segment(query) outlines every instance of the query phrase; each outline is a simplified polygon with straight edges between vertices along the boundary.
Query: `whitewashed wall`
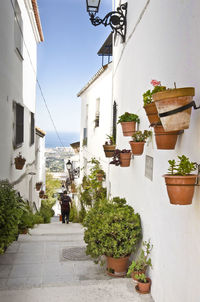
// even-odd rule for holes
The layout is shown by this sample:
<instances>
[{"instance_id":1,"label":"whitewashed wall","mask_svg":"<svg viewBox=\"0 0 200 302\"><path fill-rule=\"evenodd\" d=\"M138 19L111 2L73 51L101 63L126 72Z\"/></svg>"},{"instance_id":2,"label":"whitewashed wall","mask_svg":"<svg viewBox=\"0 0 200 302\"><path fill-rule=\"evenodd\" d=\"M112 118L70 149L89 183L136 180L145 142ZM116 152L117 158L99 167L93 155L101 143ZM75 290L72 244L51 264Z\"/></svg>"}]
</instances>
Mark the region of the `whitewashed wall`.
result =
<instances>
[{"instance_id":1,"label":"whitewashed wall","mask_svg":"<svg viewBox=\"0 0 200 302\"><path fill-rule=\"evenodd\" d=\"M35 197L35 185L34 176L28 173L35 172L35 143L30 147L30 112L35 113L35 98L36 78L34 70L36 71L36 63L37 55L36 48L38 40L35 35L36 27L31 23L25 2L24 0L20 0L18 1L23 21L23 34L25 42L29 52L29 55L25 47L23 47L23 60L21 60L15 49L14 36L14 12L10 1L1 1L0 4L0 65L0 130L0 179L7 179L14 184L16 189L20 191L21 195L28 200L34 201ZM14 150L13 148L14 126L14 120L13 101L21 104L24 108L24 142L21 147ZM14 159L20 152L26 159L26 164L22 171L16 170L14 164ZM30 56L33 65L32 67L30 62L29 56Z\"/></svg>"},{"instance_id":2,"label":"whitewashed wall","mask_svg":"<svg viewBox=\"0 0 200 302\"><path fill-rule=\"evenodd\" d=\"M152 280L152 296L156 302L200 302L199 290L200 244L199 238L200 228L200 188L196 186L196 192L191 206L176 206L170 204L162 175L166 173L168 168L168 160L184 154L200 164L200 111L193 111L190 128L179 137L175 150L170 151L164 150L157 150L154 138L152 142L146 147L143 155L135 157L129 168L111 167L111 195L125 197L128 201L141 216L144 240L150 239L153 244L152 258L153 268L150 273ZM141 120L140 130L148 129L149 124L143 108L142 95L146 90L151 88L150 82L153 78L159 80L168 87L173 87L173 83L176 82L177 87L194 86L196 90L195 100L200 103L200 2L196 0L189 1L177 0L160 1L128 0L127 30L126 43L122 45L117 38L114 49L113 92L113 99L118 103L118 116L126 111L137 113ZM153 182L144 176L145 170L145 154L154 157ZM123 137L120 126L118 126L117 144L119 148L129 147L129 138Z\"/></svg>"},{"instance_id":3,"label":"whitewashed wall","mask_svg":"<svg viewBox=\"0 0 200 302\"><path fill-rule=\"evenodd\" d=\"M99 160L105 172L108 174L108 165L109 159L106 159L104 153L103 148L103 144L105 143L107 133L109 136L112 132L112 63L110 63L107 68L85 91L81 96L82 103L81 104L81 134L80 141L81 145L80 160L80 166L84 168L84 157L88 162L93 157ZM95 128L95 124L96 102L97 99L100 99L100 112L99 127ZM83 135L83 128L88 128L87 137L87 147L82 147ZM86 126L86 105L88 108L88 121ZM81 170L82 177L85 170Z\"/></svg>"}]
</instances>

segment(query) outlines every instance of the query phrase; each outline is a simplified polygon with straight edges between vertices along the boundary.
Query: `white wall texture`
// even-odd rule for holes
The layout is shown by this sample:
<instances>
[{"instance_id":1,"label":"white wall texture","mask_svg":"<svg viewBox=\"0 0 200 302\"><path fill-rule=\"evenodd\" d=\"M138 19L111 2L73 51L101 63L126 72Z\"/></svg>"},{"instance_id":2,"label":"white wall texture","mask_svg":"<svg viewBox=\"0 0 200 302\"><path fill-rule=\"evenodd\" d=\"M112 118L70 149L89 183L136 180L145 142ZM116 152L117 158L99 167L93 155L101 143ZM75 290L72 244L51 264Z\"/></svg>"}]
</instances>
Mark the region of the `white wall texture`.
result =
<instances>
[{"instance_id":1,"label":"white wall texture","mask_svg":"<svg viewBox=\"0 0 200 302\"><path fill-rule=\"evenodd\" d=\"M15 49L14 28L14 12L10 1L0 1L0 35L1 39L0 48L0 130L0 179L8 179L10 182L15 184L15 188L20 191L21 195L26 199L32 198L32 202L36 200L35 191L35 181L30 180L34 177L27 173L35 171L35 143L30 147L30 112L35 113L35 99L36 77L33 67L36 71L37 48L37 41L34 33L35 29L32 27L24 0L20 0L18 1L23 21L23 36L30 55L33 66L32 68L26 48L23 45L23 60L20 59ZM21 104L24 108L24 142L21 147L14 150L13 148L14 126L14 120L13 101ZM25 166L22 171L15 169L14 163L14 159L19 153L20 151L26 159ZM32 188L30 193L30 184Z\"/></svg>"},{"instance_id":2,"label":"white wall texture","mask_svg":"<svg viewBox=\"0 0 200 302\"><path fill-rule=\"evenodd\" d=\"M170 204L162 175L166 173L168 168L168 160L184 154L194 161L200 163L199 151L200 147L200 111L192 111L190 128L179 136L175 150L157 150L154 138L149 146L145 146L144 155L135 157L128 168L123 168L112 166L110 178L112 195L125 197L128 201L141 216L144 241L150 238L153 245L152 257L153 269L149 272L152 279L152 296L156 302L200 302L199 290L200 244L199 240L200 226L200 188L196 187L192 205L186 206L176 206ZM115 42L113 61L113 99L118 103L118 116L127 111L139 114L141 121L140 130L148 129L149 124L143 108L142 95L146 90L151 88L150 81L154 79L160 80L162 84L170 88L176 82L177 87L192 86L196 91L195 99L199 104L200 94L200 20L199 16L200 4L198 0L187 1L181 0L174 1L144 0L129 0L128 6L126 43L121 44L119 39ZM144 176L145 168L145 154L154 157L153 182ZM118 148L129 148L129 138L123 137L119 124L118 128L117 143Z\"/></svg>"}]
</instances>

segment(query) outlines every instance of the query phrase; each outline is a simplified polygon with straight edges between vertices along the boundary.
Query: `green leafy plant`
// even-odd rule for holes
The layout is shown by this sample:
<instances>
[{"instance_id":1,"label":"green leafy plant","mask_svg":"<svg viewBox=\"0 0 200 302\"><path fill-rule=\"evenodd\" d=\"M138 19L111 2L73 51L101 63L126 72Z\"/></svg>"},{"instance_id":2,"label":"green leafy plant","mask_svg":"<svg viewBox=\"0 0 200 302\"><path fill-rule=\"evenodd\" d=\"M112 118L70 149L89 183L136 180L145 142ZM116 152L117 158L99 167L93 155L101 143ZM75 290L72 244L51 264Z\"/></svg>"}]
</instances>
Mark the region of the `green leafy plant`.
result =
<instances>
[{"instance_id":1,"label":"green leafy plant","mask_svg":"<svg viewBox=\"0 0 200 302\"><path fill-rule=\"evenodd\" d=\"M177 164L175 160L170 160L168 161L169 165L170 165L168 170L169 174L173 175L177 175L184 176L190 174L191 172L196 170L197 166L198 165L194 162L192 162L184 155L180 156L178 156L178 160Z\"/></svg>"},{"instance_id":2,"label":"green leafy plant","mask_svg":"<svg viewBox=\"0 0 200 302\"><path fill-rule=\"evenodd\" d=\"M153 247L153 246L150 242L150 240L143 242L143 247L145 248L142 248L137 259L132 261L131 265L130 265L128 270L127 275L130 276L132 272L145 272L147 268L148 267L152 267L151 259L149 256L151 251Z\"/></svg>"},{"instance_id":3,"label":"green leafy plant","mask_svg":"<svg viewBox=\"0 0 200 302\"><path fill-rule=\"evenodd\" d=\"M105 145L115 145L116 143L114 136L110 135L106 135L107 139L107 142L106 140Z\"/></svg>"},{"instance_id":4,"label":"green leafy plant","mask_svg":"<svg viewBox=\"0 0 200 302\"><path fill-rule=\"evenodd\" d=\"M132 136L132 141L137 142L145 142L147 138L151 136L152 135L152 131L144 130L144 132L140 131L136 131Z\"/></svg>"},{"instance_id":5,"label":"green leafy plant","mask_svg":"<svg viewBox=\"0 0 200 302\"><path fill-rule=\"evenodd\" d=\"M141 237L141 225L140 218L139 214L135 214L134 210L131 206L124 204L125 200L123 198L120 202L120 198L115 198L114 200L108 201L107 199L103 199L91 209L88 212L84 220L83 224L85 228L84 239L87 245L86 252L89 255L94 258L97 263L100 259L102 255L104 255L116 258L124 257L130 255L132 251L134 251L138 242Z\"/></svg>"},{"instance_id":6,"label":"green leafy plant","mask_svg":"<svg viewBox=\"0 0 200 302\"><path fill-rule=\"evenodd\" d=\"M143 273L141 274L135 274L135 277L139 282L144 283L148 283L149 282L145 274Z\"/></svg>"},{"instance_id":7,"label":"green leafy plant","mask_svg":"<svg viewBox=\"0 0 200 302\"><path fill-rule=\"evenodd\" d=\"M134 121L135 122L140 123L140 120L138 115L131 113L125 112L123 115L119 116L118 121L118 123L125 122L130 122Z\"/></svg>"},{"instance_id":8,"label":"green leafy plant","mask_svg":"<svg viewBox=\"0 0 200 302\"><path fill-rule=\"evenodd\" d=\"M165 86L161 86L161 83L159 81L153 80L152 79L151 83L154 87L151 91L150 89L146 91L143 95L143 99L144 105L145 106L148 104L152 103L153 100L152 97L153 94L161 91L165 91L166 89L166 87Z\"/></svg>"},{"instance_id":9,"label":"green leafy plant","mask_svg":"<svg viewBox=\"0 0 200 302\"><path fill-rule=\"evenodd\" d=\"M115 166L119 166L121 162L120 159L120 153L129 153L132 151L127 149L119 150L121 149L116 149L114 152L112 160L109 164L114 164Z\"/></svg>"}]
</instances>

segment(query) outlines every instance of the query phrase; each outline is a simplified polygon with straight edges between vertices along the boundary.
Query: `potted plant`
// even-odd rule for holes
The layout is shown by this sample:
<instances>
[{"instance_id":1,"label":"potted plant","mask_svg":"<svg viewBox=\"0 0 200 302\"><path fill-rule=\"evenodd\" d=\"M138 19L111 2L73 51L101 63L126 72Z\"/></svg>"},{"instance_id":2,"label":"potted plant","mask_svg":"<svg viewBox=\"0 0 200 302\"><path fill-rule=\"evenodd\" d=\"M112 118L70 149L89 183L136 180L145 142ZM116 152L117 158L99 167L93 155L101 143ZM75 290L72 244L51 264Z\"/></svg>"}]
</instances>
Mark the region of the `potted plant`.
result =
<instances>
[{"instance_id":1,"label":"potted plant","mask_svg":"<svg viewBox=\"0 0 200 302\"><path fill-rule=\"evenodd\" d=\"M129 142L129 143L131 147L132 153L135 155L140 155L142 154L144 149L144 145L146 141L146 139L152 135L152 132L147 130L142 131L138 131L133 134L132 137L132 141Z\"/></svg>"},{"instance_id":2,"label":"potted plant","mask_svg":"<svg viewBox=\"0 0 200 302\"><path fill-rule=\"evenodd\" d=\"M152 80L151 83L154 87L153 90L147 90L143 95L143 101L144 105L143 107L149 120L151 126L155 125L160 122L160 118L159 118L157 109L155 104L153 101L152 96L154 93L166 90L166 87L161 85L161 82L156 80Z\"/></svg>"},{"instance_id":3,"label":"potted plant","mask_svg":"<svg viewBox=\"0 0 200 302\"><path fill-rule=\"evenodd\" d=\"M140 123L140 120L138 115L131 113L125 112L123 115L119 116L118 121L118 123L120 123L122 127L123 135L126 136L132 136L132 135L136 130L136 123Z\"/></svg>"},{"instance_id":4,"label":"potted plant","mask_svg":"<svg viewBox=\"0 0 200 302\"><path fill-rule=\"evenodd\" d=\"M40 198L43 198L45 194L44 190L40 190L39 195Z\"/></svg>"},{"instance_id":5,"label":"potted plant","mask_svg":"<svg viewBox=\"0 0 200 302\"><path fill-rule=\"evenodd\" d=\"M181 134L181 131L170 131L166 132L163 127L161 123L160 124L154 125L154 131L157 148L157 149L166 150L170 150L175 149L176 144L177 140L179 134Z\"/></svg>"},{"instance_id":6,"label":"potted plant","mask_svg":"<svg viewBox=\"0 0 200 302\"><path fill-rule=\"evenodd\" d=\"M165 131L174 131L183 130L189 128L190 118L192 108L193 104L192 100L196 90L192 87L176 88L176 85L174 89L168 89L165 91L158 92L153 94L152 97L155 103L163 126Z\"/></svg>"},{"instance_id":7,"label":"potted plant","mask_svg":"<svg viewBox=\"0 0 200 302\"><path fill-rule=\"evenodd\" d=\"M135 276L136 274L138 275L143 273L145 274L148 267L152 267L151 260L151 259L149 256L151 251L153 247L153 245L151 245L150 240L148 241L144 241L143 243L144 249L141 249L140 253L137 259L132 261L131 265L129 267L127 274L127 276L131 276L134 280L136 280Z\"/></svg>"},{"instance_id":8,"label":"potted plant","mask_svg":"<svg viewBox=\"0 0 200 302\"><path fill-rule=\"evenodd\" d=\"M170 174L165 174L164 176L168 194L170 201L171 204L186 205L191 204L193 198L195 185L197 181L197 175L193 174L191 174L191 172L196 170L197 166L197 164L193 162L192 162L184 155L180 156L178 156L178 163L174 160L170 160L168 161L169 165L170 165L168 170Z\"/></svg>"},{"instance_id":9,"label":"potted plant","mask_svg":"<svg viewBox=\"0 0 200 302\"><path fill-rule=\"evenodd\" d=\"M21 153L18 153L20 154L16 157L15 158L15 168L19 170L22 170L26 161L26 159L22 157Z\"/></svg>"},{"instance_id":10,"label":"potted plant","mask_svg":"<svg viewBox=\"0 0 200 302\"><path fill-rule=\"evenodd\" d=\"M103 146L106 158L107 157L112 157L114 153L115 147L116 149L116 144L114 136L108 135L107 134L107 139L104 145Z\"/></svg>"},{"instance_id":11,"label":"potted plant","mask_svg":"<svg viewBox=\"0 0 200 302\"><path fill-rule=\"evenodd\" d=\"M91 171L92 177L98 181L98 182L102 182L105 179L106 175L101 166L99 160L98 160L94 158L93 157L89 163L91 163L93 166L90 171Z\"/></svg>"},{"instance_id":12,"label":"potted plant","mask_svg":"<svg viewBox=\"0 0 200 302\"><path fill-rule=\"evenodd\" d=\"M126 204L126 200L123 198L116 197L111 200L103 199L94 206L87 214L83 224L85 228L84 237L86 244L86 254L91 255L97 264L102 258L102 256L106 256L107 264L107 273L113 276L125 276L127 272L128 260L130 255L135 249L138 242L141 237L141 223L139 214L135 214L134 209L130 206Z\"/></svg>"},{"instance_id":13,"label":"potted plant","mask_svg":"<svg viewBox=\"0 0 200 302\"><path fill-rule=\"evenodd\" d=\"M143 273L141 274L135 275L136 281L137 279L137 284L135 288L137 292L141 293L142 294L146 294L150 292L151 283L151 279L146 277L147 276Z\"/></svg>"},{"instance_id":14,"label":"potted plant","mask_svg":"<svg viewBox=\"0 0 200 302\"><path fill-rule=\"evenodd\" d=\"M123 167L128 167L130 166L131 154L131 150L123 149L124 150L116 149L114 152L113 156L113 160L109 163L112 164L113 164L117 166L121 165L119 166Z\"/></svg>"},{"instance_id":15,"label":"potted plant","mask_svg":"<svg viewBox=\"0 0 200 302\"><path fill-rule=\"evenodd\" d=\"M43 183L41 182L37 182L36 185L36 190L39 191L40 190Z\"/></svg>"},{"instance_id":16,"label":"potted plant","mask_svg":"<svg viewBox=\"0 0 200 302\"><path fill-rule=\"evenodd\" d=\"M105 173L102 169L98 169L97 172L96 176L98 181L101 182L105 179Z\"/></svg>"}]
</instances>

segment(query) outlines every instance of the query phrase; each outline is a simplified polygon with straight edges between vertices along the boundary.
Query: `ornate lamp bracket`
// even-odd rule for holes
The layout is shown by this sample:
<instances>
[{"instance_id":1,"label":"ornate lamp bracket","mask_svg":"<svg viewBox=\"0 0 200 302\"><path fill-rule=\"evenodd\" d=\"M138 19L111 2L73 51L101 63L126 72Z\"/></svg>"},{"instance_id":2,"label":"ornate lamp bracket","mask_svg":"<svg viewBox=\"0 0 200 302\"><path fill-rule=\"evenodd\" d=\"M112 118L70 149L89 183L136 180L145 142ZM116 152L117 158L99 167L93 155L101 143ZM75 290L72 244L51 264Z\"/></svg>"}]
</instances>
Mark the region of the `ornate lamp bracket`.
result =
<instances>
[{"instance_id":1,"label":"ornate lamp bracket","mask_svg":"<svg viewBox=\"0 0 200 302\"><path fill-rule=\"evenodd\" d=\"M103 24L105 27L109 25L111 28L113 33L117 33L118 34L122 37L122 41L125 42L126 32L127 22L126 18L127 14L127 6L128 6L127 2L123 4L122 4L118 7L116 11L113 11L109 13L102 19L101 20L98 16L96 17L95 18L96 13L90 12L89 14L91 23L95 26L99 26L97 25Z\"/></svg>"}]
</instances>

